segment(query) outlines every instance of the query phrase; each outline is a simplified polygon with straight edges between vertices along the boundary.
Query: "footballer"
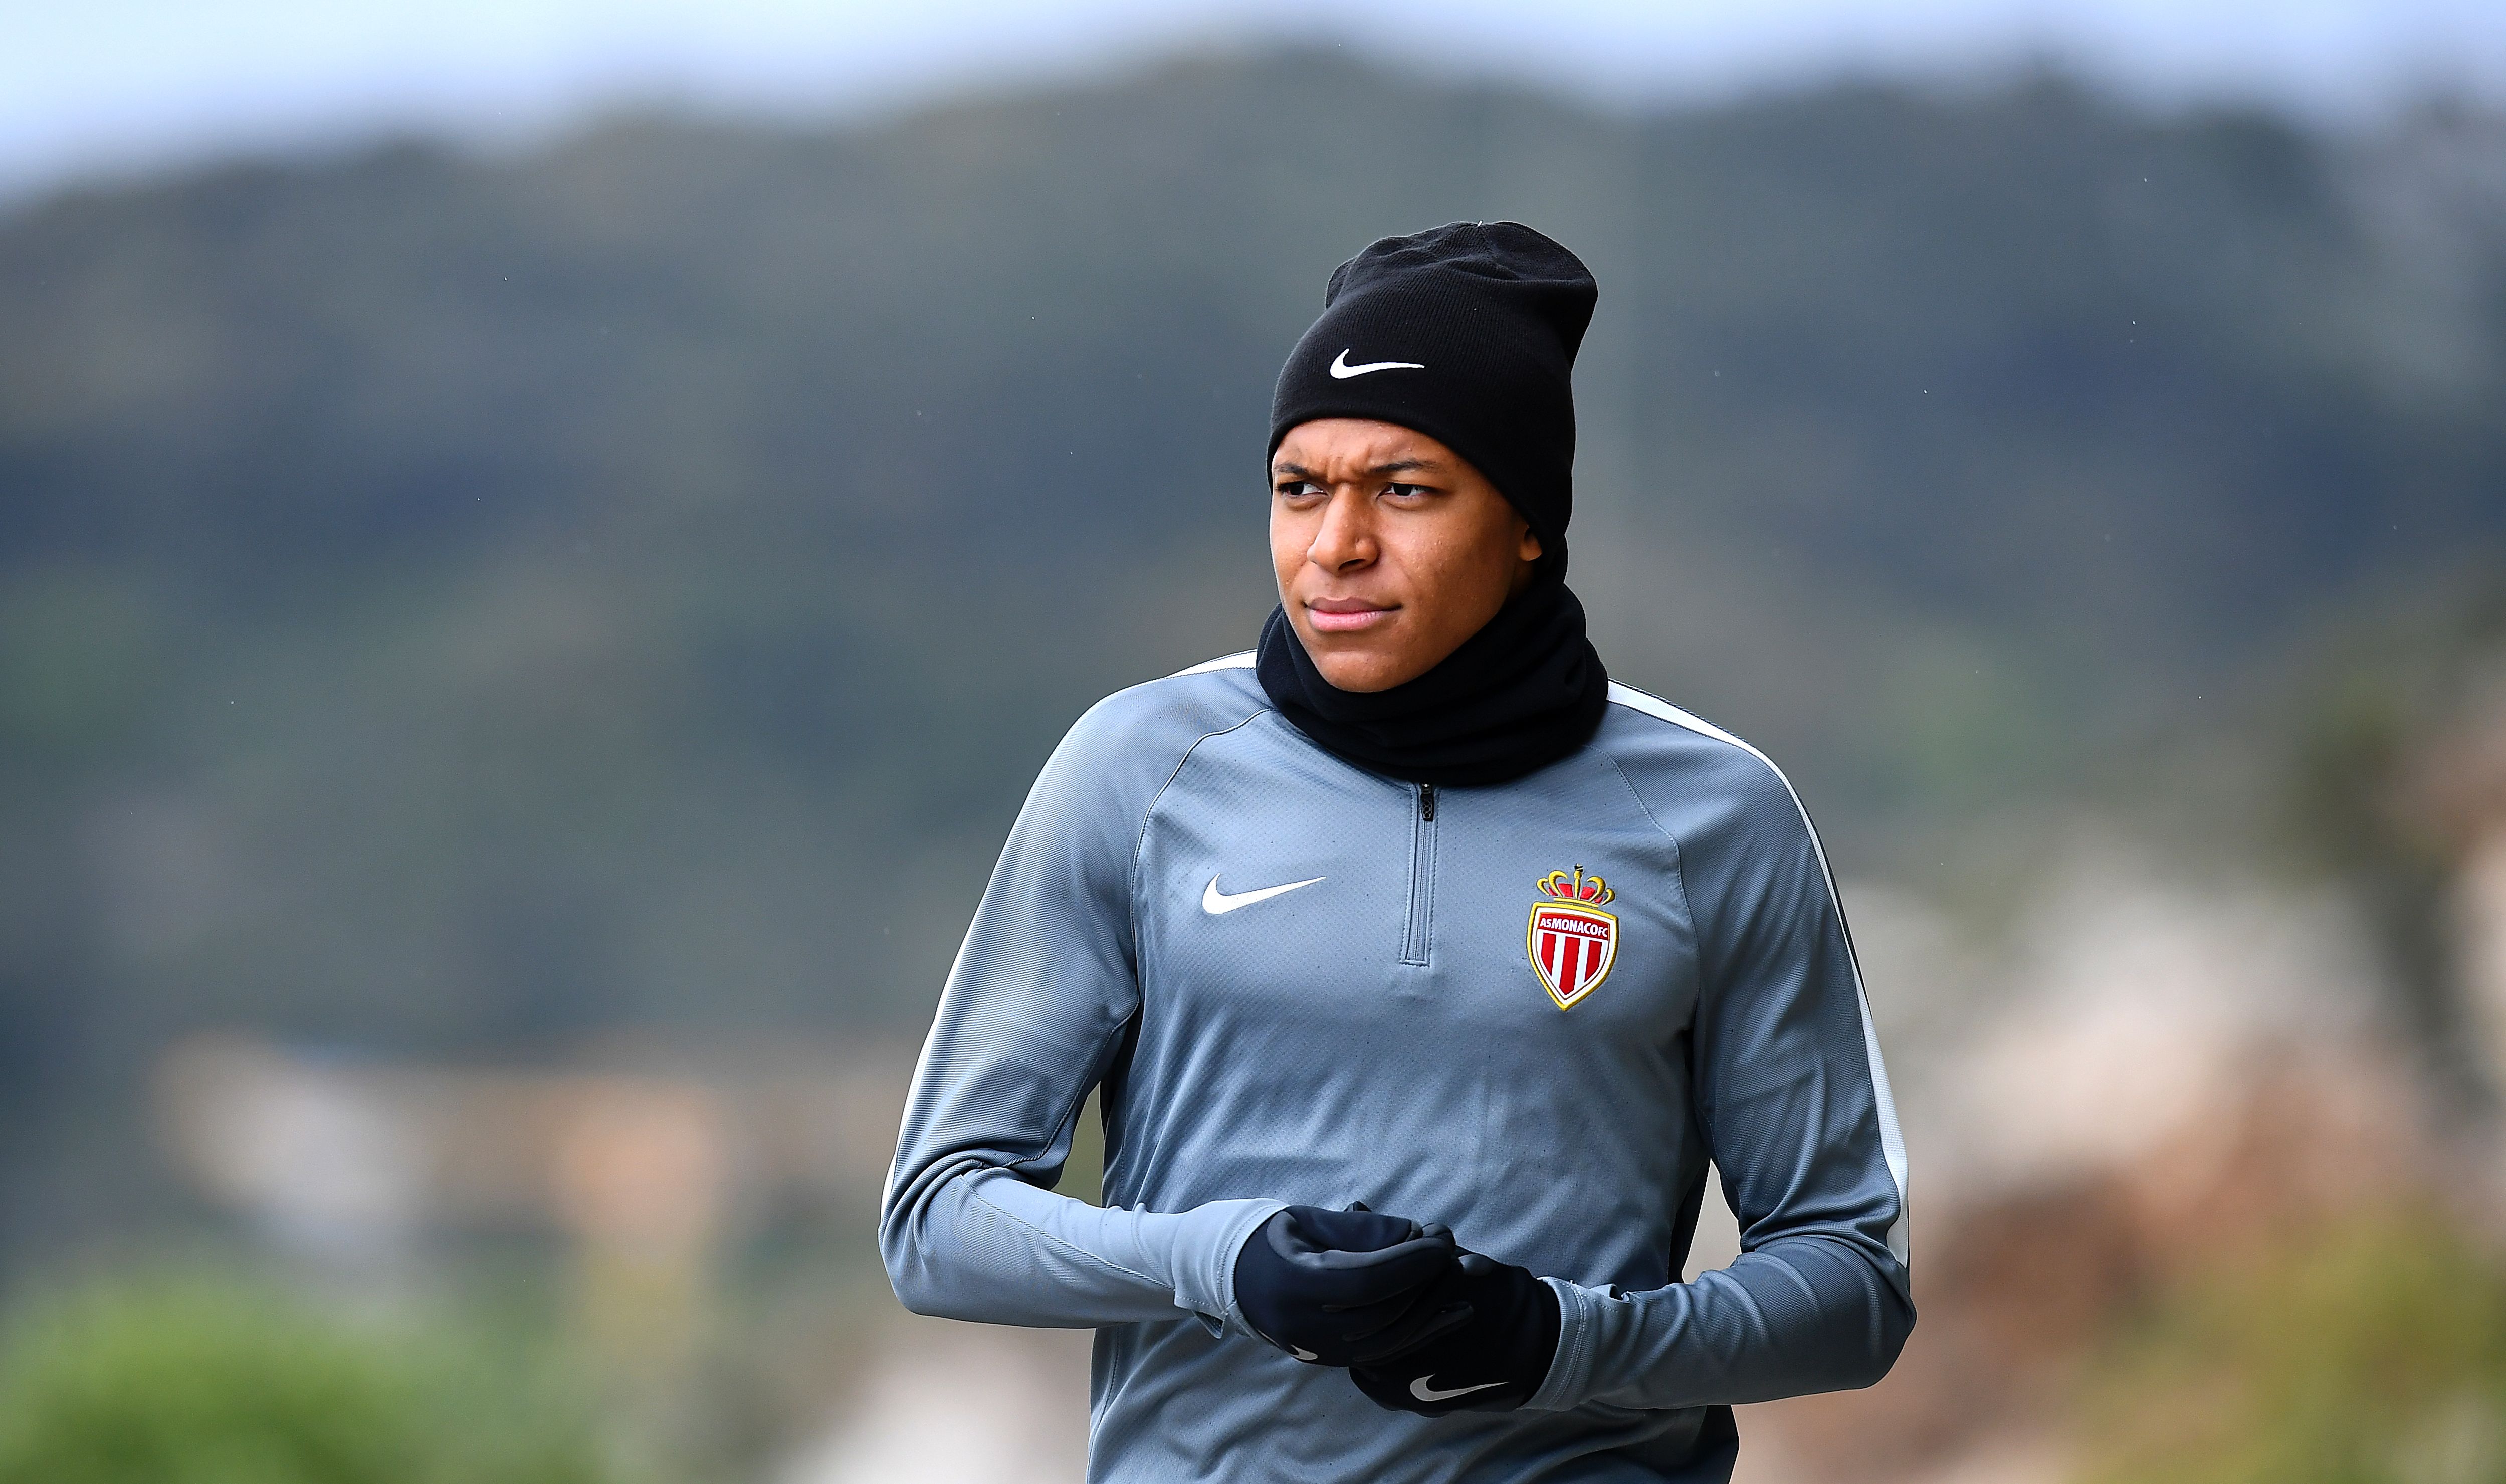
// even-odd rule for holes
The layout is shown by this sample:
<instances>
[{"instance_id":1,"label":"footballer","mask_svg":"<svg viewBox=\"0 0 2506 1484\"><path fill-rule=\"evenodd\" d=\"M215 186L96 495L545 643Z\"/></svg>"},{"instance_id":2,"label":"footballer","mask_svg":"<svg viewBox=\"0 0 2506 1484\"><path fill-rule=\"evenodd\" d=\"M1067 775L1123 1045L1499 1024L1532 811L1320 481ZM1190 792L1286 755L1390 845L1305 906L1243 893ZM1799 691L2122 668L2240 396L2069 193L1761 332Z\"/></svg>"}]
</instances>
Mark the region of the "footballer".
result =
<instances>
[{"instance_id":1,"label":"footballer","mask_svg":"<svg viewBox=\"0 0 2506 1484\"><path fill-rule=\"evenodd\" d=\"M1080 719L1038 776L967 933L917 1068L881 1210L880 1248L897 1294L914 1312L1000 1324L1095 1328L1089 1478L1100 1481L1728 1481L1737 1453L1733 1404L1873 1384L1911 1332L1905 1155L1840 901L1810 821L1780 772L1748 743L1606 675L1566 575L1575 427L1570 374L1597 292L1576 256L1526 226L1466 222L1376 242L1342 266L1277 381L1269 434L1270 541L1279 601L1253 649L1116 693ZM1053 1191L1089 1093L1101 1089L1106 1156L1102 1209ZM1711 1166L1740 1228L1742 1254L1726 1269L1680 1280Z\"/></svg>"}]
</instances>

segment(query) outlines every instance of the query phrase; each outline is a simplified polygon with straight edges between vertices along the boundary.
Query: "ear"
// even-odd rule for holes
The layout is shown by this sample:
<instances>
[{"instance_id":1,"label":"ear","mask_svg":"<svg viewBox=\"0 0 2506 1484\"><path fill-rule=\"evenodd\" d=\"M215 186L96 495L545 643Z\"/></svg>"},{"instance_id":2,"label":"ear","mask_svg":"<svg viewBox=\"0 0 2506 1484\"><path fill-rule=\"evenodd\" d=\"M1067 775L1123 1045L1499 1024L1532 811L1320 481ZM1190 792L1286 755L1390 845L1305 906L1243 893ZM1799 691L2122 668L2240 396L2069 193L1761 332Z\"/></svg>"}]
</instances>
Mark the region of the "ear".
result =
<instances>
[{"instance_id":1,"label":"ear","mask_svg":"<svg viewBox=\"0 0 2506 1484\"><path fill-rule=\"evenodd\" d=\"M1520 559L1525 562L1535 562L1544 555L1544 549L1538 538L1529 527L1527 521L1521 521L1518 551Z\"/></svg>"}]
</instances>

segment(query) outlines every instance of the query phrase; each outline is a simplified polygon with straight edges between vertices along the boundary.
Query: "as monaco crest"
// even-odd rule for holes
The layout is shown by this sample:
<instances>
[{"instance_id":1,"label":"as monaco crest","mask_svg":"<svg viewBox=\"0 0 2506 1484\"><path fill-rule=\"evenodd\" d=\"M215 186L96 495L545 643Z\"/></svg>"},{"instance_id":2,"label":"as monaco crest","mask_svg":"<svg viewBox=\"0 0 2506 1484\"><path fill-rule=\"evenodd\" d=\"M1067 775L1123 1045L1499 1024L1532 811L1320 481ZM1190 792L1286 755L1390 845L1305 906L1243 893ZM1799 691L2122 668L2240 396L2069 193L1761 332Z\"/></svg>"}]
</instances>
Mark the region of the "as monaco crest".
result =
<instances>
[{"instance_id":1,"label":"as monaco crest","mask_svg":"<svg viewBox=\"0 0 2506 1484\"><path fill-rule=\"evenodd\" d=\"M1614 915L1598 909L1615 896L1600 875L1586 876L1578 865L1571 879L1565 871L1553 871L1536 883L1534 889L1550 899L1531 908L1525 944L1532 969L1561 1011L1570 1008L1606 977L1615 960L1618 924Z\"/></svg>"}]
</instances>

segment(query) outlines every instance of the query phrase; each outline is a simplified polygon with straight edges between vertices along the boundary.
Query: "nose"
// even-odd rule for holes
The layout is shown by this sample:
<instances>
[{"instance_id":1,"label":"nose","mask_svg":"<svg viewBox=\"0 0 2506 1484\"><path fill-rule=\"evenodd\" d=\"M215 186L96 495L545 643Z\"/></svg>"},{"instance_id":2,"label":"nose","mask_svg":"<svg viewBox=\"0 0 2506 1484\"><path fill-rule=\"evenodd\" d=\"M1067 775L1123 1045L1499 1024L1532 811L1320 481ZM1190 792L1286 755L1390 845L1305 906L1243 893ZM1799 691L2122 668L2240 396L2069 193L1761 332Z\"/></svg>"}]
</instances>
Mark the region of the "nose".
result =
<instances>
[{"instance_id":1,"label":"nose","mask_svg":"<svg viewBox=\"0 0 2506 1484\"><path fill-rule=\"evenodd\" d=\"M1371 521L1372 506L1363 492L1344 485L1335 490L1323 512L1323 518L1307 550L1307 560L1333 574L1349 571L1373 562L1378 552Z\"/></svg>"}]
</instances>

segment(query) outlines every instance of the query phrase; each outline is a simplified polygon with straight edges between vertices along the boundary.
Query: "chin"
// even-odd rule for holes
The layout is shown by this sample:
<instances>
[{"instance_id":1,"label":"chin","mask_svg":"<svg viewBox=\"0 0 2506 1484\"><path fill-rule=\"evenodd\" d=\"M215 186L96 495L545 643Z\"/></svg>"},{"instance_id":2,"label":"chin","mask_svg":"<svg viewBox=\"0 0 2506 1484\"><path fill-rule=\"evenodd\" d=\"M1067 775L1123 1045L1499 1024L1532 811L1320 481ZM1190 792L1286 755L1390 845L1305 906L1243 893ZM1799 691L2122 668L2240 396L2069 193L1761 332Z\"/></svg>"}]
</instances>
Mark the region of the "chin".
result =
<instances>
[{"instance_id":1,"label":"chin","mask_svg":"<svg viewBox=\"0 0 2506 1484\"><path fill-rule=\"evenodd\" d=\"M1324 679L1336 689L1355 692L1367 692L1390 689L1404 679L1397 660L1374 654L1342 654L1335 655L1315 655L1315 666Z\"/></svg>"}]
</instances>

